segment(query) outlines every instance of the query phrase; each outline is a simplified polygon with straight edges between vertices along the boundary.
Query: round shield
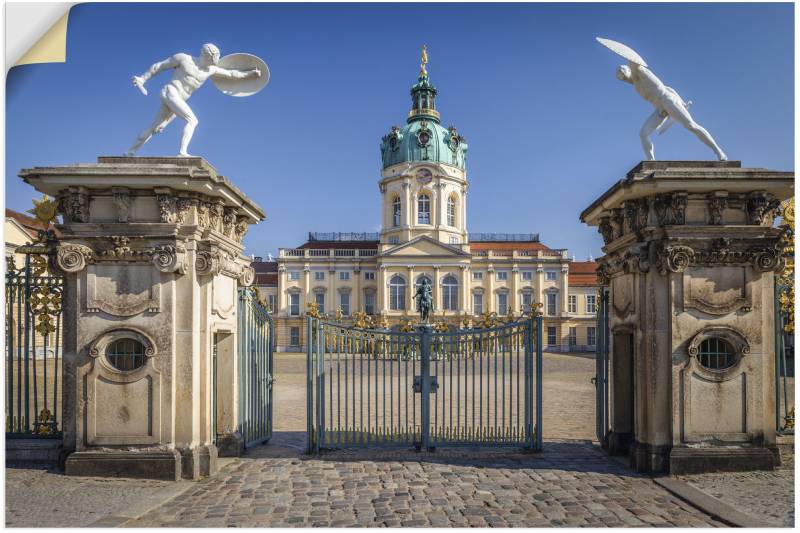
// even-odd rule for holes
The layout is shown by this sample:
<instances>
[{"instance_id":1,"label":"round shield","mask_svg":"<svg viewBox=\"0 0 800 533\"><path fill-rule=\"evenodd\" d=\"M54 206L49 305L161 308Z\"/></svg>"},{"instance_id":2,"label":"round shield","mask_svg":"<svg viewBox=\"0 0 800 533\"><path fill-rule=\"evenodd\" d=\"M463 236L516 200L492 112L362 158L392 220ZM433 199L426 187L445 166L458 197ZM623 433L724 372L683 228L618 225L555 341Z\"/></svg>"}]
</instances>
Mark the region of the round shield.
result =
<instances>
[{"instance_id":1,"label":"round shield","mask_svg":"<svg viewBox=\"0 0 800 533\"><path fill-rule=\"evenodd\" d=\"M227 70L242 71L250 71L257 68L262 74L258 77L251 77L239 79L232 79L217 75L212 76L212 80L215 86L226 95L241 97L253 95L261 90L268 83L270 76L270 72L266 63L255 55L244 53L234 53L221 58L218 62L218 66Z\"/></svg>"},{"instance_id":2,"label":"round shield","mask_svg":"<svg viewBox=\"0 0 800 533\"><path fill-rule=\"evenodd\" d=\"M637 53L626 45L613 40L597 37L596 40L601 44L630 62L646 67L647 65L643 58Z\"/></svg>"}]
</instances>

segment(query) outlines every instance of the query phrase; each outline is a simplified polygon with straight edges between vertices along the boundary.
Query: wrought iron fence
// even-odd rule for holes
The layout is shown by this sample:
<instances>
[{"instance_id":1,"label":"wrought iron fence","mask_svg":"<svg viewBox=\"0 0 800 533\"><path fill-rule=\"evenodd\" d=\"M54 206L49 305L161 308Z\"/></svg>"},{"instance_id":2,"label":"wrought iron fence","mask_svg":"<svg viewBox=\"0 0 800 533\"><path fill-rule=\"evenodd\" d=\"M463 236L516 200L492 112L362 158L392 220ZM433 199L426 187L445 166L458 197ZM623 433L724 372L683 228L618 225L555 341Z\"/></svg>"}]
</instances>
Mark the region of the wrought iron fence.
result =
<instances>
[{"instance_id":1,"label":"wrought iron fence","mask_svg":"<svg viewBox=\"0 0 800 533\"><path fill-rule=\"evenodd\" d=\"M609 290L605 287L601 287L597 317L597 340L595 361L596 365L596 374L592 379L596 392L596 436L600 444L604 445L609 426L609 389L608 385L609 369L609 324L608 320L609 306Z\"/></svg>"},{"instance_id":2,"label":"wrought iron fence","mask_svg":"<svg viewBox=\"0 0 800 533\"><path fill-rule=\"evenodd\" d=\"M240 410L239 415L240 431L247 447L268 441L272 437L273 403L272 393L273 385L273 365L274 331L273 321L266 307L260 303L254 290L250 288L239 289L238 312L238 341Z\"/></svg>"},{"instance_id":3,"label":"wrought iron fence","mask_svg":"<svg viewBox=\"0 0 800 533\"><path fill-rule=\"evenodd\" d=\"M785 327L787 317L785 312L781 309L780 294L785 288L776 283L775 290L775 371L776 411L776 429L778 434L783 435L794 434L795 417L794 378L794 335L786 332Z\"/></svg>"},{"instance_id":4,"label":"wrought iron fence","mask_svg":"<svg viewBox=\"0 0 800 533\"><path fill-rule=\"evenodd\" d=\"M407 332L360 329L309 317L307 324L307 412L308 451L316 453L325 448L414 446L418 449L460 445L511 445L540 450L542 441L541 426L541 317L487 329L461 330L453 332L435 332L426 327Z\"/></svg>"},{"instance_id":5,"label":"wrought iron fence","mask_svg":"<svg viewBox=\"0 0 800 533\"><path fill-rule=\"evenodd\" d=\"M59 399L61 375L61 322L63 277L52 270L48 264L49 247L44 243L19 247L15 251L15 255L24 257L24 265L17 267L13 256L7 257L5 298L6 312L6 437L32 437L61 438L61 403Z\"/></svg>"}]
</instances>

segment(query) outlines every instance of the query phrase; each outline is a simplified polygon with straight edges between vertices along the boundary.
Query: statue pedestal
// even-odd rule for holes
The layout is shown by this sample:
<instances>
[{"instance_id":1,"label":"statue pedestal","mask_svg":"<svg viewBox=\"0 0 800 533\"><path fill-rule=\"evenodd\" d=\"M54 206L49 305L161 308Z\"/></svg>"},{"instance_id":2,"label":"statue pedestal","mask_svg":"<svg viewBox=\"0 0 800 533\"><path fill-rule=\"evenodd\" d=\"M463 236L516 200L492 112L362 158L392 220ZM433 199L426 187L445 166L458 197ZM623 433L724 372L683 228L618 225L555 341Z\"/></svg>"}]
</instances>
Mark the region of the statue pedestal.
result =
<instances>
[{"instance_id":1,"label":"statue pedestal","mask_svg":"<svg viewBox=\"0 0 800 533\"><path fill-rule=\"evenodd\" d=\"M25 169L19 175L39 191L57 197L63 219L54 265L66 273L63 300L63 418L64 448L71 453L66 459L66 474L195 479L216 472L217 437L228 442L238 429L236 367L237 287L253 282L254 273L240 243L249 225L263 219L263 211L202 158L99 157L98 163ZM228 377L213 383L213 375Z\"/></svg>"},{"instance_id":2,"label":"statue pedestal","mask_svg":"<svg viewBox=\"0 0 800 533\"><path fill-rule=\"evenodd\" d=\"M703 471L772 468L779 460L776 448L774 277L784 264L779 244L780 230L772 227L776 206L793 194L794 174L742 167L738 161L646 161L639 164L584 211L580 220L599 229L605 244L597 275L608 294L609 414L604 444L612 453L629 453L637 471L684 473Z\"/></svg>"}]
</instances>

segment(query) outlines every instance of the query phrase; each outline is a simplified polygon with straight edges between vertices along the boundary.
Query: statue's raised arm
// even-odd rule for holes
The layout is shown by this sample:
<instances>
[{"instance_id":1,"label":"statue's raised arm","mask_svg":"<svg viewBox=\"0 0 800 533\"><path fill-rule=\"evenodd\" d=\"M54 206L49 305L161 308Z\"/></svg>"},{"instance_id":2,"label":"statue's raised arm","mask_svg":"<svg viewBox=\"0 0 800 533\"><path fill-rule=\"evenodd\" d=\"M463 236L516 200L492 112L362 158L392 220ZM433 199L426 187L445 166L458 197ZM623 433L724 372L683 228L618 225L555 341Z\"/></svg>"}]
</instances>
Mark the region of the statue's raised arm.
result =
<instances>
[{"instance_id":1,"label":"statue's raised arm","mask_svg":"<svg viewBox=\"0 0 800 533\"><path fill-rule=\"evenodd\" d=\"M640 139L647 158L651 160L655 159L654 148L649 136L664 125L667 120L671 119L684 127L715 152L719 160L727 160L727 157L708 132L694 120L688 110L688 105L674 89L665 85L649 68L647 64L641 56L628 46L613 40L597 37L598 42L622 57L628 61L628 65L620 65L617 69L617 78L622 81L633 85L637 93L654 106L655 110L645 122L640 132ZM666 127L661 130L666 131Z\"/></svg>"},{"instance_id":2,"label":"statue's raised arm","mask_svg":"<svg viewBox=\"0 0 800 533\"><path fill-rule=\"evenodd\" d=\"M149 127L140 134L132 147L125 154L132 156L155 134L160 133L177 116L185 122L178 156L188 156L188 146L194 131L199 122L187 101L193 93L203 85L208 78L212 78L215 85L225 94L235 96L247 96L257 93L265 86L269 78L268 66L258 57L248 54L232 54L221 59L219 49L213 44L207 43L202 46L200 55L196 57L183 53L178 53L165 60L155 63L142 76L133 76L133 83L143 94L148 95L144 85L150 78L167 69L173 69L172 79L160 91L161 106L154 120Z\"/></svg>"}]
</instances>

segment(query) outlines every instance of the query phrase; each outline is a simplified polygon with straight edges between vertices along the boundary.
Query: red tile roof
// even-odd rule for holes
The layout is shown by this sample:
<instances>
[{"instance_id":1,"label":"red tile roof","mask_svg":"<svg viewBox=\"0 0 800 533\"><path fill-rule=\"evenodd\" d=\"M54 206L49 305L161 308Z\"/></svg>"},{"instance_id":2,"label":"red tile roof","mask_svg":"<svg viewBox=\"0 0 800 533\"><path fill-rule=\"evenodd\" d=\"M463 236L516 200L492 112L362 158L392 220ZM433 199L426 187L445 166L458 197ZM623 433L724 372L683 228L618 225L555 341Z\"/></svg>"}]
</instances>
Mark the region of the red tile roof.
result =
<instances>
[{"instance_id":1,"label":"red tile roof","mask_svg":"<svg viewBox=\"0 0 800 533\"><path fill-rule=\"evenodd\" d=\"M12 218L24 228L32 238L37 238L37 230L44 230L47 228L44 224L34 217L6 208L5 212L6 218ZM53 230L57 236L60 236L60 232L50 223L49 229Z\"/></svg>"},{"instance_id":2,"label":"red tile roof","mask_svg":"<svg viewBox=\"0 0 800 533\"><path fill-rule=\"evenodd\" d=\"M278 272L277 274L278 265L277 261L255 261L250 264L254 269L256 273L254 284L258 286L277 286L278 282Z\"/></svg>"},{"instance_id":3,"label":"red tile roof","mask_svg":"<svg viewBox=\"0 0 800 533\"><path fill-rule=\"evenodd\" d=\"M598 286L596 275L597 265L596 261L587 261L583 262L573 261L569 263L569 286L580 286L589 287Z\"/></svg>"}]
</instances>

